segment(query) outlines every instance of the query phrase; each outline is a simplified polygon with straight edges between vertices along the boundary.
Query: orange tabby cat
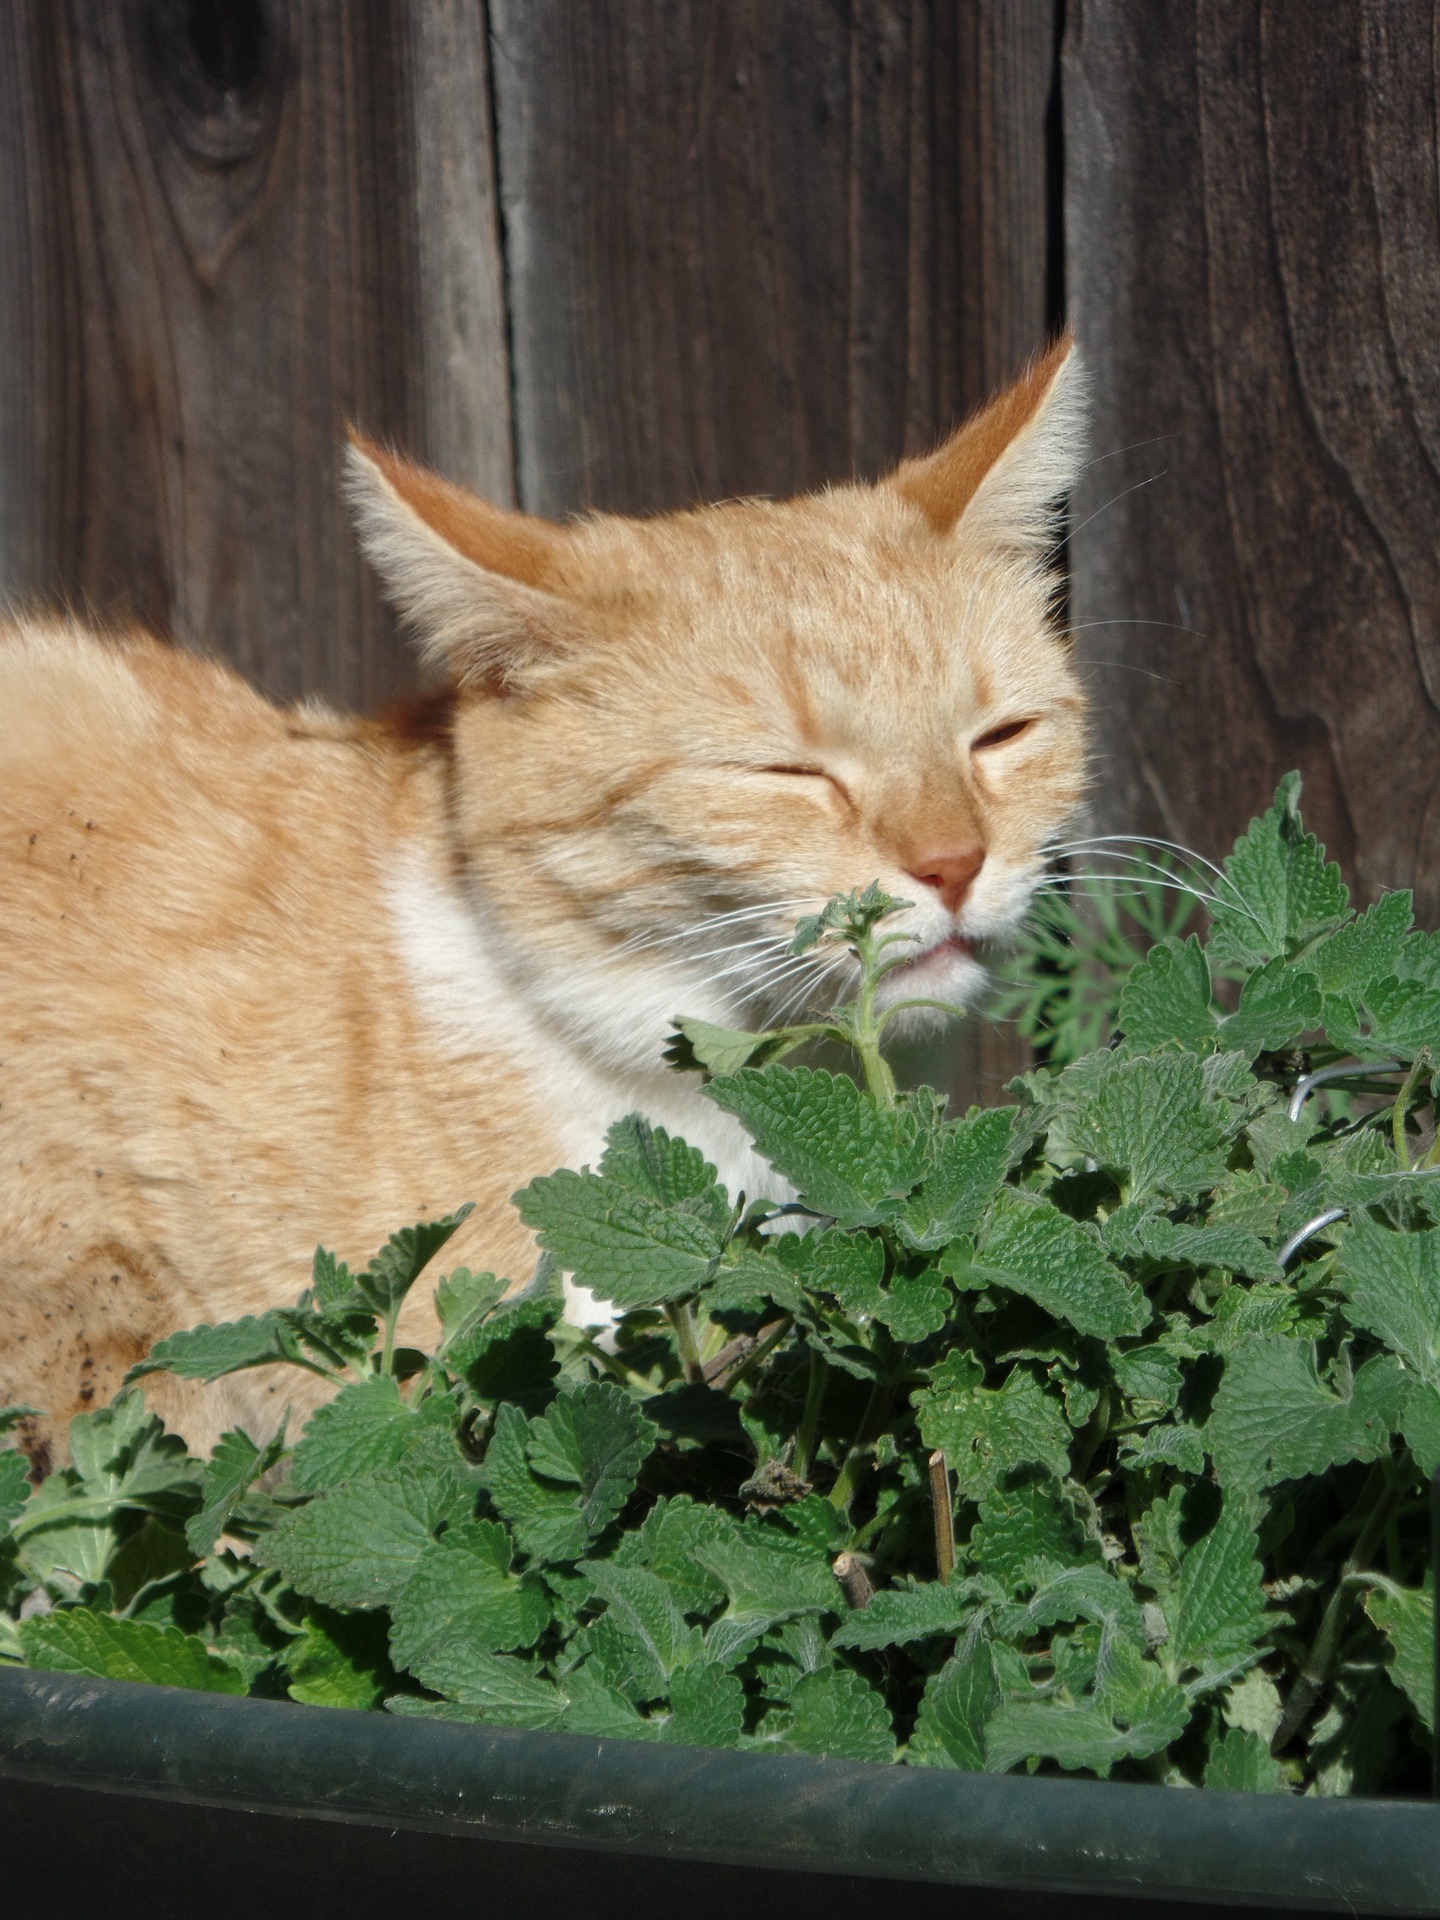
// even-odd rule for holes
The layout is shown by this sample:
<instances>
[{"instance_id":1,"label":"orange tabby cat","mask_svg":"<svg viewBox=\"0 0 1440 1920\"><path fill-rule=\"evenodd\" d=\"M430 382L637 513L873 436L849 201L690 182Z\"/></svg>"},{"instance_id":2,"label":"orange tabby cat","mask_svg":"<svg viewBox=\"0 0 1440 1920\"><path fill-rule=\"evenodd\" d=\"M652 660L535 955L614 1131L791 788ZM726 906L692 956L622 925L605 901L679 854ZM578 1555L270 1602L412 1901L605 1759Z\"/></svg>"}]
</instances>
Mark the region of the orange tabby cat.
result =
<instances>
[{"instance_id":1,"label":"orange tabby cat","mask_svg":"<svg viewBox=\"0 0 1440 1920\"><path fill-rule=\"evenodd\" d=\"M740 1026L817 989L816 961L786 957L795 918L871 878L907 899L916 957L895 991L964 1002L984 978L971 945L1014 932L1042 865L1041 847L1074 809L1082 787L1082 699L1051 617L1051 511L1075 474L1084 408L1080 368L1065 340L940 448L881 481L780 503L743 501L641 521L595 516L564 527L499 509L363 442L352 453L352 489L366 549L452 689L401 725L270 705L226 669L139 637L102 641L70 624L21 620L0 635L0 1398L47 1408L26 1436L38 1462L55 1456L71 1413L107 1399L157 1336L294 1300L317 1239L362 1262L396 1225L477 1202L449 1257L521 1277L534 1260L509 1196L537 1172L596 1160L608 1122L635 1107L705 1148L732 1187L775 1188L735 1124L661 1063L662 1042L677 1011ZM257 1372L203 1390L159 1376L146 1391L197 1448L234 1422L267 1429L298 1381Z\"/></svg>"}]
</instances>

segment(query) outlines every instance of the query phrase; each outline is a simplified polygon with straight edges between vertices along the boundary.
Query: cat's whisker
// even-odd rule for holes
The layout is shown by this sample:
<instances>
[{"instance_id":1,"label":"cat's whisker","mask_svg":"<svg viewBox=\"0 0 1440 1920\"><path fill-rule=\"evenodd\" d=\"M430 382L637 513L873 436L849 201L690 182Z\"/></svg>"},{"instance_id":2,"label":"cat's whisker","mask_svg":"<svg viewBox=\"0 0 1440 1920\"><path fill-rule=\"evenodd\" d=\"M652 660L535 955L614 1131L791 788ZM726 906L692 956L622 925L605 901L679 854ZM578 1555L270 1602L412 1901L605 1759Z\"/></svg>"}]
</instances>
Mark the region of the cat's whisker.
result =
<instances>
[{"instance_id":1,"label":"cat's whisker","mask_svg":"<svg viewBox=\"0 0 1440 1920\"><path fill-rule=\"evenodd\" d=\"M620 953L696 940L727 927L736 927L740 923L788 914L799 908L815 906L814 896L803 896L790 899L779 899L705 918L679 930L665 933L650 931L633 935L616 950Z\"/></svg>"}]
</instances>

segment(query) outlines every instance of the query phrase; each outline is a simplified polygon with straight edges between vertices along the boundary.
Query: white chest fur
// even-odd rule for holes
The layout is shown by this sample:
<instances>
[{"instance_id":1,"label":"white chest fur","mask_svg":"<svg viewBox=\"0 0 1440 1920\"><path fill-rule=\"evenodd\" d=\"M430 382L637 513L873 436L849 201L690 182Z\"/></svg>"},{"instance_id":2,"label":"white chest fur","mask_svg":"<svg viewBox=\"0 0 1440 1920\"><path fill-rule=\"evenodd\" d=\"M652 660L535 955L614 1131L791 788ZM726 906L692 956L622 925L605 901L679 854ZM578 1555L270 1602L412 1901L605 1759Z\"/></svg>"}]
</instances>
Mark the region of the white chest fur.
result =
<instances>
[{"instance_id":1,"label":"white chest fur","mask_svg":"<svg viewBox=\"0 0 1440 1920\"><path fill-rule=\"evenodd\" d=\"M481 918L455 886L442 880L419 849L409 851L385 877L384 890L393 943L416 1007L436 1049L446 1058L480 1063L497 1059L521 1071L549 1121L555 1164L579 1167L598 1163L609 1125L632 1110L702 1149L732 1195L789 1197L789 1189L756 1153L739 1123L704 1099L696 1079L639 1063L632 1072L599 1065L547 1020L544 1013L501 971ZM583 1324L608 1324L611 1310L567 1280L571 1317Z\"/></svg>"}]
</instances>

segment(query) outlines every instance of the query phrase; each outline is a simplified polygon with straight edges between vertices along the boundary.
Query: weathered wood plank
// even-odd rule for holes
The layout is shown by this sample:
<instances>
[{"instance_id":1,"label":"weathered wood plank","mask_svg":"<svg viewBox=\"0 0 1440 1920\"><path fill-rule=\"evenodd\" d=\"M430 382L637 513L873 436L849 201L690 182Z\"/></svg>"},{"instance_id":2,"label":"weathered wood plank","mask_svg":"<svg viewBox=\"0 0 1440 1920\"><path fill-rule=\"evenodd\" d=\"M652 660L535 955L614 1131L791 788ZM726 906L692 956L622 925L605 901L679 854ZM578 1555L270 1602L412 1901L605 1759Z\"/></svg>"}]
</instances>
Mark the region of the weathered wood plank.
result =
<instances>
[{"instance_id":1,"label":"weathered wood plank","mask_svg":"<svg viewBox=\"0 0 1440 1920\"><path fill-rule=\"evenodd\" d=\"M1433 323L1440 292L1435 11L1429 4L1344 0L1315 15L1277 0L1189 0L1159 9L1138 0L1081 0L1070 7L1065 65L1068 267L1073 316L1097 380L1097 455L1076 507L1074 610L1102 724L1097 811L1110 829L1159 831L1213 853L1222 852L1288 766L1305 772L1307 813L1364 894L1413 883L1426 922L1440 918L1440 338Z\"/></svg>"},{"instance_id":2,"label":"weathered wood plank","mask_svg":"<svg viewBox=\"0 0 1440 1920\"><path fill-rule=\"evenodd\" d=\"M8 264L0 284L0 569L9 592L67 597L113 615L135 615L186 644L222 652L273 693L317 692L368 705L411 680L410 658L360 564L337 485L337 456L347 416L422 452L433 437L444 460L503 494L510 470L504 377L493 377L499 307L481 22L476 6L406 8L391 0L331 8L296 0L225 0L204 10L169 0L91 8L78 0L16 0L0 16L0 247ZM412 74L431 96L412 140ZM422 313L421 274L438 290L438 305Z\"/></svg>"}]
</instances>

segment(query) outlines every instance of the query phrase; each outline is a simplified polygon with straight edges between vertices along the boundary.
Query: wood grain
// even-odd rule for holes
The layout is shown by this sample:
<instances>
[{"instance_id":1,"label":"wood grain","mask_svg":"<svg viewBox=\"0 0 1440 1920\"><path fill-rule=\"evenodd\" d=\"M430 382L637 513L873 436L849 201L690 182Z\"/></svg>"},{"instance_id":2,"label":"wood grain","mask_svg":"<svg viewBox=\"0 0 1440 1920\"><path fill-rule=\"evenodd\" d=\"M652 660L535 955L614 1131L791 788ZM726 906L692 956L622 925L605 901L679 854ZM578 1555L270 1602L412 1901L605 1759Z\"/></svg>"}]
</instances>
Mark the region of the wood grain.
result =
<instances>
[{"instance_id":1,"label":"wood grain","mask_svg":"<svg viewBox=\"0 0 1440 1920\"><path fill-rule=\"evenodd\" d=\"M1275 0L1183 0L1161 9L1140 0L1080 0L1070 8L1065 63L1068 271L1074 318L1097 381L1097 455L1077 504L1073 606L1102 724L1097 813L1108 829L1157 831L1220 854L1289 766L1304 771L1306 812L1363 894L1413 884L1425 923L1440 919L1440 378L1440 206L1437 202L1436 10L1427 4L1337 0L1320 14Z\"/></svg>"},{"instance_id":2,"label":"wood grain","mask_svg":"<svg viewBox=\"0 0 1440 1920\"><path fill-rule=\"evenodd\" d=\"M494 333L494 236L472 215L493 189L485 176L460 174L442 138L412 139L412 52L430 76L447 73L446 43L471 57L448 63L451 81L475 75L483 127L484 41L461 7L424 8L421 21L397 0L362 0L338 9L303 0L128 0L100 8L78 0L14 0L0 14L0 333L0 565L11 594L62 596L111 616L134 615L187 645L223 653L273 694L320 691L346 703L372 704L411 680L410 659L359 560L337 485L337 457L347 417L422 451L438 420L455 423L442 449L460 466L505 485L509 423L501 411L491 466L476 455L475 413L492 408L492 382L444 381L444 331L462 288L468 327ZM445 260L444 210L474 224L470 260ZM421 323L420 259L442 293L440 313ZM442 214L418 246L417 194L425 183ZM473 104L444 130L463 139L478 118ZM477 403L451 406L456 385Z\"/></svg>"},{"instance_id":3,"label":"wood grain","mask_svg":"<svg viewBox=\"0 0 1440 1920\"><path fill-rule=\"evenodd\" d=\"M785 494L856 474L872 475L933 442L1042 343L1056 303L1050 191L1055 8L1051 0L783 0L642 0L584 8L559 0L489 0L513 346L519 495L529 509L555 515L589 506L640 513L738 493ZM957 1038L959 1098L994 1097L1024 1060L1013 1034L974 1022Z\"/></svg>"}]
</instances>

